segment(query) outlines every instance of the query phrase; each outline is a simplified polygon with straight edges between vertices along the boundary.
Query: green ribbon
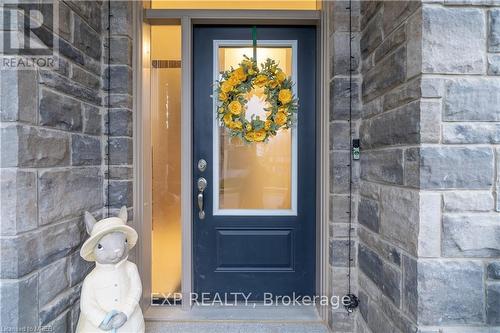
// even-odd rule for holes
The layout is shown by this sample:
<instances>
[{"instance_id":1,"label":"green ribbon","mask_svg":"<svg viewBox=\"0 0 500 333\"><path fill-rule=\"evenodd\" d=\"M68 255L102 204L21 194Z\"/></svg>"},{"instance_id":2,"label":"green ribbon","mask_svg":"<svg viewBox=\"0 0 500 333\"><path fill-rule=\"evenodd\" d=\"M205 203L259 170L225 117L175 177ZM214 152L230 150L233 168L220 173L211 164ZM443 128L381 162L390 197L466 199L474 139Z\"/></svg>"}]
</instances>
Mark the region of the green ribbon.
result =
<instances>
[{"instance_id":1,"label":"green ribbon","mask_svg":"<svg viewBox=\"0 0 500 333\"><path fill-rule=\"evenodd\" d=\"M253 49L253 57L254 61L257 61L257 28L258 27L254 26L252 28Z\"/></svg>"}]
</instances>

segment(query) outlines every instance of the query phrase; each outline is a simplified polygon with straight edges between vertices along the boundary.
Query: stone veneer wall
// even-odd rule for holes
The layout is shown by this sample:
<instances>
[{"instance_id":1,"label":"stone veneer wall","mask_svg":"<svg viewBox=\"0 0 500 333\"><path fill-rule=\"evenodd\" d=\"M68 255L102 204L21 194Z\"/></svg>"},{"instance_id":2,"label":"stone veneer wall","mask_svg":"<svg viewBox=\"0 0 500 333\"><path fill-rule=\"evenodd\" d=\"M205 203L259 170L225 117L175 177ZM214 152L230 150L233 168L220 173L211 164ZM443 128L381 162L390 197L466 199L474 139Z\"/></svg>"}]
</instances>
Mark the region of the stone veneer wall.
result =
<instances>
[{"instance_id":1,"label":"stone veneer wall","mask_svg":"<svg viewBox=\"0 0 500 333\"><path fill-rule=\"evenodd\" d=\"M329 114L330 138L329 146L330 154L329 243L329 255L331 292L333 296L341 297L348 293L348 253L349 209L352 213L352 230L351 247L353 260L351 263L351 291L357 293L356 247L357 241L356 233L357 217L357 200L359 180L359 161L353 161L352 166L352 199L349 198L349 169L351 162L351 139L358 137L361 104L360 95L361 78L359 70L359 20L360 2L352 1L352 10L349 12L349 1L325 1L329 16L330 108ZM342 305L338 308L332 308L329 315L329 325L333 332L354 332L356 313L348 314ZM349 60L349 23L351 26L353 39L352 44L352 113L350 119L349 108Z\"/></svg>"},{"instance_id":2,"label":"stone veneer wall","mask_svg":"<svg viewBox=\"0 0 500 333\"><path fill-rule=\"evenodd\" d=\"M358 238L360 315L357 319L358 332L389 332L476 333L500 330L500 262L500 219L499 194L500 92L498 75L500 35L499 5L498 1L434 0L423 3L403 1L363 2L361 6L361 47L363 80L361 137L362 151Z\"/></svg>"},{"instance_id":3,"label":"stone veneer wall","mask_svg":"<svg viewBox=\"0 0 500 333\"><path fill-rule=\"evenodd\" d=\"M436 123L434 132L422 130L427 139L415 153L420 173L417 178L421 190L420 201L420 218L417 309L419 328L424 332L466 333L500 332L500 76L500 1L484 1L448 0L422 4L422 67L421 99L425 106L421 111L421 119L430 119Z\"/></svg>"},{"instance_id":4,"label":"stone veneer wall","mask_svg":"<svg viewBox=\"0 0 500 333\"><path fill-rule=\"evenodd\" d=\"M107 170L105 125L107 99L106 94L107 32L108 22L106 1L55 1L59 14L59 50L56 54L59 69L1 70L1 83L0 138L1 142L0 183L1 205L0 326L4 329L33 329L41 325L50 327L52 332L69 332L74 330L78 318L81 281L92 266L81 259L78 252L83 241L87 238L82 218L84 210L92 211L97 218L105 215ZM111 182L110 203L115 209L123 204L132 205L132 96L132 75L131 71L132 51L132 3L112 1L112 65L111 106ZM49 43L54 27L45 25L36 37L43 43ZM13 22L8 29L22 33L22 20ZM19 10L17 18L22 18L23 12Z\"/></svg>"}]
</instances>

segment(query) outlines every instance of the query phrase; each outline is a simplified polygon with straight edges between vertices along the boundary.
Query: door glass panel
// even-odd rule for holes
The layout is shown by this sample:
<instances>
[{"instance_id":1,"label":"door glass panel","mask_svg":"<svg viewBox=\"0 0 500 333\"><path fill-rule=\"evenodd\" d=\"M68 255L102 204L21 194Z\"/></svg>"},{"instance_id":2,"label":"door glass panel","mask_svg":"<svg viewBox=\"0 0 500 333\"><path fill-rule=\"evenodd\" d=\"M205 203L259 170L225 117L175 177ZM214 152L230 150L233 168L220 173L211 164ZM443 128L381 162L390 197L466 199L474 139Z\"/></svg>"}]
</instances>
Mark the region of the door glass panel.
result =
<instances>
[{"instance_id":1,"label":"door glass panel","mask_svg":"<svg viewBox=\"0 0 500 333\"><path fill-rule=\"evenodd\" d=\"M227 130L219 125L215 119L215 129L216 134L214 152L219 155L214 160L217 164L215 169L217 173L214 178L218 183L214 195L214 215L249 215L294 214L296 197L295 193L296 183L296 140L294 130L280 130L278 134L267 142L247 144L237 137L231 137ZM293 46L259 46L257 53L257 64L263 63L267 58L274 59L288 76L293 76ZM244 55L251 56L253 52L250 47L220 46L217 53L217 72L237 67ZM265 118L267 112L263 109L267 107L263 88L256 88L249 93L246 114L246 118L251 118L252 114Z\"/></svg>"}]
</instances>

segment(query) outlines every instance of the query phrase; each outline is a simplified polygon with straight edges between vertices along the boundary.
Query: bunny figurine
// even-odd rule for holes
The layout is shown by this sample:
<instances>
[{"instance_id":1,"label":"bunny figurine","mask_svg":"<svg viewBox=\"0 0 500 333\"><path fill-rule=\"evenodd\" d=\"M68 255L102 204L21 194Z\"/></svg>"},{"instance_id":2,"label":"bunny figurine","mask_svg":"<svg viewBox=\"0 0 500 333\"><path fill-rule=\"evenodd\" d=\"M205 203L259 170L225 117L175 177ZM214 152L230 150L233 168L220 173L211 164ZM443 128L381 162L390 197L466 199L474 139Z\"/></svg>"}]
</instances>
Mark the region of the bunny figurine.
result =
<instances>
[{"instance_id":1,"label":"bunny figurine","mask_svg":"<svg viewBox=\"0 0 500 333\"><path fill-rule=\"evenodd\" d=\"M90 238L83 244L80 254L83 259L96 262L96 266L84 280L81 292L80 307L80 315L76 332L81 333L91 333L108 331L119 333L144 333L145 327L142 312L138 304L142 293L142 287L138 270L135 264L127 260L129 250L133 248L137 241L138 236L135 230L127 225L127 208L122 206L118 217L110 217L97 222L90 213L85 212L85 225Z\"/></svg>"}]
</instances>

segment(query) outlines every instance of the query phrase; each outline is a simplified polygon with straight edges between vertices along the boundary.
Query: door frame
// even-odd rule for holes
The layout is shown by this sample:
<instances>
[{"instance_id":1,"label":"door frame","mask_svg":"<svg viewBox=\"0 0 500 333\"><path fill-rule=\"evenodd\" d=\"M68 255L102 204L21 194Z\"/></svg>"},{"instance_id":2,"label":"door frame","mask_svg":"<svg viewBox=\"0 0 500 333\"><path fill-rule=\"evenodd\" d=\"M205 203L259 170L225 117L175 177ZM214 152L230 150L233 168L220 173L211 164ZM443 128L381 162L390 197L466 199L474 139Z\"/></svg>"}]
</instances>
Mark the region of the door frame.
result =
<instances>
[{"instance_id":1,"label":"door frame","mask_svg":"<svg viewBox=\"0 0 500 333\"><path fill-rule=\"evenodd\" d=\"M190 154L182 154L181 166L184 171L181 177L182 262L181 293L189 296L193 289L192 199L192 38L192 28L194 24L240 24L307 25L317 25L318 46L317 123L316 131L317 135L316 210L316 261L315 284L316 294L332 296L329 278L329 135L329 62L328 55L329 45L328 10L305 11L297 10L276 11L270 10L178 10L148 9L149 1L135 2L134 15L134 107L134 184L133 188L134 212L134 221L141 240L136 247L135 258L143 282L143 293L141 304L147 320L151 307L151 231L152 221L151 188L151 140L149 136L150 116L150 25L181 25L182 35L182 55L181 144L182 150L188 149ZM324 322L328 322L328 306L317 306L318 312ZM191 301L182 303L183 310L190 310L192 306ZM156 311L155 320L159 319Z\"/></svg>"}]
</instances>

